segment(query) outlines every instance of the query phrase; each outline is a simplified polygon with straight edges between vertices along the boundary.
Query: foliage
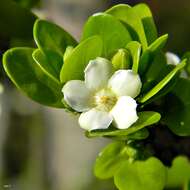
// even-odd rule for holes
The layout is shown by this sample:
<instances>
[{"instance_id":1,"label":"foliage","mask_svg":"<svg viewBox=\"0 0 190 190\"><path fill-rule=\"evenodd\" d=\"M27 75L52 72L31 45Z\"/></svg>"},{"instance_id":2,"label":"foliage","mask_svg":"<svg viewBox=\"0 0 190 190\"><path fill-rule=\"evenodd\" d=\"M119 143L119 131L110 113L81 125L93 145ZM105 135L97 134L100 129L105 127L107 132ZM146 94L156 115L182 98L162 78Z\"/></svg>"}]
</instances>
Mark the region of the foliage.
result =
<instances>
[{"instance_id":1,"label":"foliage","mask_svg":"<svg viewBox=\"0 0 190 190\"><path fill-rule=\"evenodd\" d=\"M140 75L143 84L141 92L137 98L139 119L130 128L121 130L117 129L112 125L107 129L103 130L94 130L86 133L86 137L104 137L113 139L115 141L107 146L100 154L96 161L94 170L96 176L102 179L113 178L118 189L123 190L137 190L140 186L142 190L152 190L150 189L162 190L165 186L169 187L177 187L186 184L189 178L182 178L175 180L179 172L181 163L185 170L189 177L189 164L185 158L179 158L173 162L173 166L168 169L158 158L154 157L154 151L147 147L143 144L148 137L150 127L159 127L159 125L164 125L170 129L173 133L179 136L190 136L190 130L189 128L190 122L189 116L190 112L189 100L190 92L190 83L188 78L189 72L189 53L186 53L179 64L175 65L168 65L164 50L163 50L168 38L167 34L159 36L150 10L148 6L144 4L139 4L133 7L125 4L117 5L102 13L95 14L89 17L84 27L81 39L79 43L65 30L58 26L50 22L38 19L34 24L33 33L34 39L36 43L36 48L26 48L20 47L8 50L3 57L3 66L7 74L14 84L31 99L44 105L59 108L63 108L69 111L74 112L63 100L63 95L61 91L65 83L71 80L79 80L84 79L84 70L89 61L98 57L103 57L110 60L115 70L124 69L131 69ZM13 32L9 27L7 30L9 34L16 37L25 36L27 39L32 34L23 32L17 35L19 31L32 24L37 17L22 10L18 15L18 20L20 16L30 17L30 23L24 22L15 27ZM17 9L10 14L17 14ZM0 15L4 16L3 11L0 11ZM7 27L5 22L2 28ZM5 10L9 8L4 5Z\"/></svg>"}]
</instances>

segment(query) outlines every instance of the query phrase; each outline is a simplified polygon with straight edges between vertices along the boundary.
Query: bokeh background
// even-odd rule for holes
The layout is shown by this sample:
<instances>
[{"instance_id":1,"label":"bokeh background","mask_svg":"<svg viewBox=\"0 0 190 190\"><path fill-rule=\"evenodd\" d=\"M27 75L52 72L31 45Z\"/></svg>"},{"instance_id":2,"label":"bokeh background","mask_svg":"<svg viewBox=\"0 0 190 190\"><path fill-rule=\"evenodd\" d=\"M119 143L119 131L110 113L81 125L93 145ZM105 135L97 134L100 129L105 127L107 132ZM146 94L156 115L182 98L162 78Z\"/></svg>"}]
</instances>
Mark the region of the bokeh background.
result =
<instances>
[{"instance_id":1,"label":"bokeh background","mask_svg":"<svg viewBox=\"0 0 190 190\"><path fill-rule=\"evenodd\" d=\"M99 151L109 141L104 139L87 139L77 123L77 117L69 114L61 110L44 107L29 100L17 91L5 75L0 63L0 82L3 83L4 91L0 96L0 105L1 109L0 120L0 189L17 190L115 190L112 181L100 181L93 176L93 164ZM168 1L158 0L151 1L125 0L0 0L0 56L2 57L3 52L7 49L11 47L28 45L33 43L30 38L22 38L22 36L12 36L15 30L14 26L17 18L11 18L11 11L15 12L13 6L13 10L9 10L9 4L16 3L20 6L32 11L41 18L48 19L62 26L79 40L85 20L94 13L102 11L111 6L118 3L125 3L133 5L139 2L146 2L151 8L160 34L169 33L169 41L167 47L169 50L181 55L186 51L190 50L190 0L166 0ZM5 23L15 23L9 27L6 32ZM30 27L24 29L25 31L32 32ZM18 19L26 19L22 17Z\"/></svg>"}]
</instances>

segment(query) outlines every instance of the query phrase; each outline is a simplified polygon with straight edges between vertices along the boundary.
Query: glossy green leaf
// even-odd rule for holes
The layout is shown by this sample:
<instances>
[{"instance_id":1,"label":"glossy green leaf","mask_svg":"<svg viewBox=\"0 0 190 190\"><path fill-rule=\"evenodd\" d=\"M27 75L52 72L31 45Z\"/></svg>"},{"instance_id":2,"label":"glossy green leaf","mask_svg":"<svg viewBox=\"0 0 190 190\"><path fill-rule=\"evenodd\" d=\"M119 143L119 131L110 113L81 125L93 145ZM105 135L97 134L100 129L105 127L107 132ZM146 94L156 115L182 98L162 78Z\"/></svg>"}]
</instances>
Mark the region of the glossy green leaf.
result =
<instances>
[{"instance_id":1,"label":"glossy green leaf","mask_svg":"<svg viewBox=\"0 0 190 190\"><path fill-rule=\"evenodd\" d=\"M124 69L129 69L131 64L131 56L129 52L127 50L123 49L119 49L113 57L112 60L112 64L115 70Z\"/></svg>"},{"instance_id":2,"label":"glossy green leaf","mask_svg":"<svg viewBox=\"0 0 190 190\"><path fill-rule=\"evenodd\" d=\"M95 176L101 179L105 179L113 177L114 175L119 169L122 163L128 159L128 156L126 150L125 142L119 142L119 141L110 144L104 148L102 152L101 152L96 160L95 166L94 169Z\"/></svg>"},{"instance_id":3,"label":"glossy green leaf","mask_svg":"<svg viewBox=\"0 0 190 190\"><path fill-rule=\"evenodd\" d=\"M151 12L147 6L148 5L142 4L137 5L133 7L123 4L121 4L113 7L105 12L114 16L125 23L133 38L133 40L139 40L141 43L144 51L145 50L146 50L149 44L155 40L156 40L157 36L156 28L155 27L152 16Z\"/></svg>"},{"instance_id":4,"label":"glossy green leaf","mask_svg":"<svg viewBox=\"0 0 190 190\"><path fill-rule=\"evenodd\" d=\"M165 112L164 122L172 131L174 133L180 136L189 136L190 134L190 116L189 118L190 112L190 81L189 79L181 78L180 78L175 86L172 91L170 95L168 95L166 103Z\"/></svg>"},{"instance_id":5,"label":"glossy green leaf","mask_svg":"<svg viewBox=\"0 0 190 190\"><path fill-rule=\"evenodd\" d=\"M144 28L144 33L145 31L146 38L148 45L155 41L157 37L157 31L152 14L150 9L146 4L142 3L135 5L133 8L136 13L137 13L140 18Z\"/></svg>"},{"instance_id":6,"label":"glossy green leaf","mask_svg":"<svg viewBox=\"0 0 190 190\"><path fill-rule=\"evenodd\" d=\"M1 27L0 34L1 38L19 38L27 40L31 40L33 36L32 35L33 24L37 18L37 17L28 10L19 6L17 3L12 0L5 0L7 1L1 0L0 5L0 29Z\"/></svg>"},{"instance_id":7,"label":"glossy green leaf","mask_svg":"<svg viewBox=\"0 0 190 190\"><path fill-rule=\"evenodd\" d=\"M33 53L32 56L33 58L36 62L41 68L44 72L55 80L59 83L59 79L60 73L63 63L63 59L53 51L48 50L45 55L40 49L36 49ZM48 56L46 55L47 53L48 55Z\"/></svg>"},{"instance_id":8,"label":"glossy green leaf","mask_svg":"<svg viewBox=\"0 0 190 190\"><path fill-rule=\"evenodd\" d=\"M136 161L132 163L126 162L120 167L119 171L115 174L114 179L115 184L119 190L138 190L136 189L145 190L163 190L163 189L165 185L167 175L166 174L166 169L164 165L156 158L152 157L145 161Z\"/></svg>"},{"instance_id":9,"label":"glossy green leaf","mask_svg":"<svg viewBox=\"0 0 190 190\"><path fill-rule=\"evenodd\" d=\"M129 33L123 24L121 23L114 17L105 13L97 13L99 14L95 14L88 19L87 23L86 23L83 31L82 40L84 40L94 35L98 35L102 38L103 42L103 55L104 57L108 57L114 53L117 49L124 48L129 41L131 41L131 37Z\"/></svg>"},{"instance_id":10,"label":"glossy green leaf","mask_svg":"<svg viewBox=\"0 0 190 190\"><path fill-rule=\"evenodd\" d=\"M136 123L131 126L130 128L121 130L117 129L113 127L111 127L105 130L95 130L90 132L86 132L86 136L89 137L102 137L100 136L111 137L117 136L118 137L122 137L130 135L138 131L147 126L153 125L159 121L161 117L159 113L155 112L147 111L144 112L139 112L138 115L139 118Z\"/></svg>"},{"instance_id":11,"label":"glossy green leaf","mask_svg":"<svg viewBox=\"0 0 190 190\"><path fill-rule=\"evenodd\" d=\"M186 60L184 60L174 68L167 76L163 79L154 87L147 93L145 95L144 94L142 98L140 98L139 102L143 103L150 99L151 98L159 92L162 88L166 86L169 81L175 76L177 72L183 68L186 64Z\"/></svg>"},{"instance_id":12,"label":"glossy green leaf","mask_svg":"<svg viewBox=\"0 0 190 190\"><path fill-rule=\"evenodd\" d=\"M160 51L161 51L163 47L164 47L166 43L168 38L168 34L166 34L162 36L157 39L151 44L150 45L147 49L142 55L140 61L139 68L139 72L141 76L144 74L151 65L149 65L153 62L152 61L159 52Z\"/></svg>"},{"instance_id":13,"label":"glossy green leaf","mask_svg":"<svg viewBox=\"0 0 190 190\"><path fill-rule=\"evenodd\" d=\"M32 58L32 54L34 50L35 49L29 48L14 48L9 50L4 54L3 59L3 65L6 72L9 77L16 86L29 97L35 101L40 103L46 105L59 108L63 107L61 100L63 97L61 90L62 89L61 85L56 82L45 73L43 71L35 62Z\"/></svg>"},{"instance_id":14,"label":"glossy green leaf","mask_svg":"<svg viewBox=\"0 0 190 190\"><path fill-rule=\"evenodd\" d=\"M137 74L138 72L139 62L141 51L141 45L140 43L135 41L132 41L128 43L126 47L126 48L131 54L133 62L133 64L132 68L133 72Z\"/></svg>"},{"instance_id":15,"label":"glossy green leaf","mask_svg":"<svg viewBox=\"0 0 190 190\"><path fill-rule=\"evenodd\" d=\"M101 56L103 46L101 38L98 36L94 36L87 39L82 42L76 47L73 50L66 59L64 64L61 70L60 78L62 83L64 83L70 80L72 80L79 79L79 80L84 78L84 70L90 60L92 60L100 56Z\"/></svg>"},{"instance_id":16,"label":"glossy green leaf","mask_svg":"<svg viewBox=\"0 0 190 190\"><path fill-rule=\"evenodd\" d=\"M167 169L167 178L166 187L169 188L181 188L189 179L190 181L190 164L189 159L183 156L178 156L178 157L174 159L171 167Z\"/></svg>"},{"instance_id":17,"label":"glossy green leaf","mask_svg":"<svg viewBox=\"0 0 190 190\"><path fill-rule=\"evenodd\" d=\"M76 46L77 44L76 40L67 32L63 29L57 25L47 21L43 20L37 20L35 23L33 31L34 37L35 40L39 49L43 51L44 53L49 50L57 52L61 57L62 57L68 45L69 46Z\"/></svg>"}]
</instances>

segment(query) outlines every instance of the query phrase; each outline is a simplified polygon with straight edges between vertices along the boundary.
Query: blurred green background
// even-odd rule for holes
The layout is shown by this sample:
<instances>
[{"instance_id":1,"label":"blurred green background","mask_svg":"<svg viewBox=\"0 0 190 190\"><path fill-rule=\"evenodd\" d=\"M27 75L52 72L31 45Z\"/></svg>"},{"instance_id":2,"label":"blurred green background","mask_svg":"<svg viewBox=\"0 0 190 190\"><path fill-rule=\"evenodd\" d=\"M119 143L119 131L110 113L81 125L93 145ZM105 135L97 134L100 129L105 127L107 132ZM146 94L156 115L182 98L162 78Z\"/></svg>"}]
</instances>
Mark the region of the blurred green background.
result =
<instances>
[{"instance_id":1,"label":"blurred green background","mask_svg":"<svg viewBox=\"0 0 190 190\"><path fill-rule=\"evenodd\" d=\"M93 176L93 163L99 151L108 141L104 139L96 139L90 140L86 138L77 123L77 118L61 110L46 108L35 103L26 98L15 89L11 83L6 77L0 64L0 81L4 87L4 93L0 95L0 106L2 110L0 113L0 189L23 190L108 190L115 190L112 181L100 181ZM33 23L36 17L31 12L37 15L41 18L49 19L62 26L68 31L72 33L78 40L85 20L92 14L101 11L117 3L125 3L133 5L139 2L146 2L151 8L160 34L169 33L169 41L167 49L180 55L184 52L190 49L190 1L186 0L169 0L167 1L155 0L140 1L134 0L129 1L119 0L38 0L0 0L0 57L9 47L22 46L33 46L32 35L32 29Z\"/></svg>"}]
</instances>

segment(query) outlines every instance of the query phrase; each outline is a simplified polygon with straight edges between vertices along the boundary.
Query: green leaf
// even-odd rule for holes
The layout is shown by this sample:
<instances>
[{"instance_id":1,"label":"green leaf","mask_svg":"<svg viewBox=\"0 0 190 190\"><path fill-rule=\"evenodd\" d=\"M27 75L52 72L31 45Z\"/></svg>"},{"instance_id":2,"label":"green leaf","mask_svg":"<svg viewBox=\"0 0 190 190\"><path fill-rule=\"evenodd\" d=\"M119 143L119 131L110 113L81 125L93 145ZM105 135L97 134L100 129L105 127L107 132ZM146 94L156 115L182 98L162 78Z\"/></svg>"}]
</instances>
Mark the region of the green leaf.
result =
<instances>
[{"instance_id":1,"label":"green leaf","mask_svg":"<svg viewBox=\"0 0 190 190\"><path fill-rule=\"evenodd\" d=\"M105 13L99 13L90 17L85 25L83 32L82 40L84 40L94 35L98 35L102 38L103 42L103 57L108 57L114 53L117 49L124 48L129 41L131 41L131 37L129 33L123 24L118 21L117 19L112 16Z\"/></svg>"},{"instance_id":2,"label":"green leaf","mask_svg":"<svg viewBox=\"0 0 190 190\"><path fill-rule=\"evenodd\" d=\"M16 86L29 97L35 101L40 103L46 105L54 107L61 108L63 107L61 100L63 97L61 90L62 89L61 85L56 82L45 73L43 71L35 62L32 58L32 54L34 50L35 49L29 48L14 48L9 50L4 54L3 59L3 65L6 72L9 77Z\"/></svg>"},{"instance_id":3,"label":"green leaf","mask_svg":"<svg viewBox=\"0 0 190 190\"><path fill-rule=\"evenodd\" d=\"M150 10L149 10L148 6L144 4L140 4L131 8L130 6L124 4L120 4L113 7L106 11L106 13L107 13L114 16L125 23L133 38L133 40L139 40L141 43L144 51L145 50L146 50L149 44L153 42L157 38L157 34L154 22L153 21L152 15Z\"/></svg>"},{"instance_id":4,"label":"green leaf","mask_svg":"<svg viewBox=\"0 0 190 190\"><path fill-rule=\"evenodd\" d=\"M5 1L1 0L0 5L0 29L1 27L0 34L1 38L17 38L21 39L30 40L33 38L32 33L33 25L37 17L28 10L21 7L15 2L12 0L7 0Z\"/></svg>"},{"instance_id":5,"label":"green leaf","mask_svg":"<svg viewBox=\"0 0 190 190\"><path fill-rule=\"evenodd\" d=\"M129 69L131 64L130 61L131 63L131 58L130 54L127 50L123 49L119 49L115 55L113 56L112 60L112 64L115 70L124 69Z\"/></svg>"},{"instance_id":6,"label":"green leaf","mask_svg":"<svg viewBox=\"0 0 190 190\"><path fill-rule=\"evenodd\" d=\"M94 36L92 37L87 39L82 42L76 47L71 52L66 59L64 64L61 70L60 78L62 83L64 83L70 80L72 80L79 79L79 80L84 78L84 70L90 60L92 60L102 55L102 48L103 46L101 38L98 36Z\"/></svg>"},{"instance_id":7,"label":"green leaf","mask_svg":"<svg viewBox=\"0 0 190 190\"><path fill-rule=\"evenodd\" d=\"M141 51L141 45L140 43L135 41L132 41L128 43L126 47L126 48L131 54L133 60L133 64L132 68L133 72L137 74L138 72L139 62Z\"/></svg>"},{"instance_id":8,"label":"green leaf","mask_svg":"<svg viewBox=\"0 0 190 190\"><path fill-rule=\"evenodd\" d=\"M136 161L132 163L126 162L120 167L119 171L115 174L114 179L115 184L119 190L138 190L136 189L145 190L163 190L166 180L166 170L165 166L156 158L152 157L145 161Z\"/></svg>"},{"instance_id":9,"label":"green leaf","mask_svg":"<svg viewBox=\"0 0 190 190\"><path fill-rule=\"evenodd\" d=\"M165 45L167 41L168 37L168 34L166 34L162 36L157 39L151 44L150 45L147 49L142 55L140 61L139 68L139 72L141 76L144 74L151 65L149 65L153 62L152 61L158 53L158 52L162 50L162 49Z\"/></svg>"},{"instance_id":10,"label":"green leaf","mask_svg":"<svg viewBox=\"0 0 190 190\"><path fill-rule=\"evenodd\" d=\"M189 118L190 112L190 81L189 79L181 78L180 78L175 86L172 91L170 95L169 94L166 100L167 100L165 106L165 112L163 120L166 125L171 129L174 134L181 136L189 136L190 134L190 116Z\"/></svg>"},{"instance_id":11,"label":"green leaf","mask_svg":"<svg viewBox=\"0 0 190 190\"><path fill-rule=\"evenodd\" d=\"M133 7L134 11L137 13L140 18L144 28L144 33L145 31L146 38L148 45L152 43L152 42L156 40L157 36L157 31L152 14L150 9L146 4L142 3L140 4L138 4Z\"/></svg>"},{"instance_id":12,"label":"green leaf","mask_svg":"<svg viewBox=\"0 0 190 190\"><path fill-rule=\"evenodd\" d=\"M56 52L62 57L68 45L69 46L76 46L77 44L76 40L67 32L63 29L55 24L52 23L44 20L37 20L34 25L33 34L34 34L34 38L36 42L39 49L45 53L50 50Z\"/></svg>"},{"instance_id":13,"label":"green leaf","mask_svg":"<svg viewBox=\"0 0 190 190\"><path fill-rule=\"evenodd\" d=\"M186 64L186 60L184 60L174 68L167 76L163 79L154 87L147 93L145 95L144 94L142 98L140 98L139 102L143 103L150 99L151 98L155 95L165 86L166 86L169 81L175 76L177 72L183 68Z\"/></svg>"},{"instance_id":14,"label":"green leaf","mask_svg":"<svg viewBox=\"0 0 190 190\"><path fill-rule=\"evenodd\" d=\"M86 132L86 136L90 138L91 137L101 137L103 136L108 137L112 136L111 137L117 136L118 137L122 137L130 135L138 131L147 126L153 125L159 121L161 117L159 113L155 112L147 111L143 112L139 112L138 115L139 118L136 123L135 123L129 128L121 130L117 129L113 127L107 128L109 129L101 130L93 130L95 131Z\"/></svg>"},{"instance_id":15,"label":"green leaf","mask_svg":"<svg viewBox=\"0 0 190 190\"><path fill-rule=\"evenodd\" d=\"M187 157L181 156L177 156L173 161L171 168L168 168L167 171L168 176L166 184L167 189L168 188L181 188L189 179L190 181L190 163Z\"/></svg>"},{"instance_id":16,"label":"green leaf","mask_svg":"<svg viewBox=\"0 0 190 190\"><path fill-rule=\"evenodd\" d=\"M183 55L182 59L187 59L187 63L185 69L189 77L190 75L190 52L187 52Z\"/></svg>"},{"instance_id":17,"label":"green leaf","mask_svg":"<svg viewBox=\"0 0 190 190\"><path fill-rule=\"evenodd\" d=\"M40 49L37 49L33 52L32 56L33 58L36 62L41 68L44 72L55 80L59 83L59 79L60 73L63 63L63 59L57 54L53 51L50 50L46 51L46 54L43 53ZM45 55L47 54L49 55L47 56Z\"/></svg>"},{"instance_id":18,"label":"green leaf","mask_svg":"<svg viewBox=\"0 0 190 190\"><path fill-rule=\"evenodd\" d=\"M95 166L94 169L95 176L101 179L107 179L113 177L114 175L119 169L122 163L128 159L128 154L127 156L125 144L124 142L114 142L105 147L96 160Z\"/></svg>"}]
</instances>

